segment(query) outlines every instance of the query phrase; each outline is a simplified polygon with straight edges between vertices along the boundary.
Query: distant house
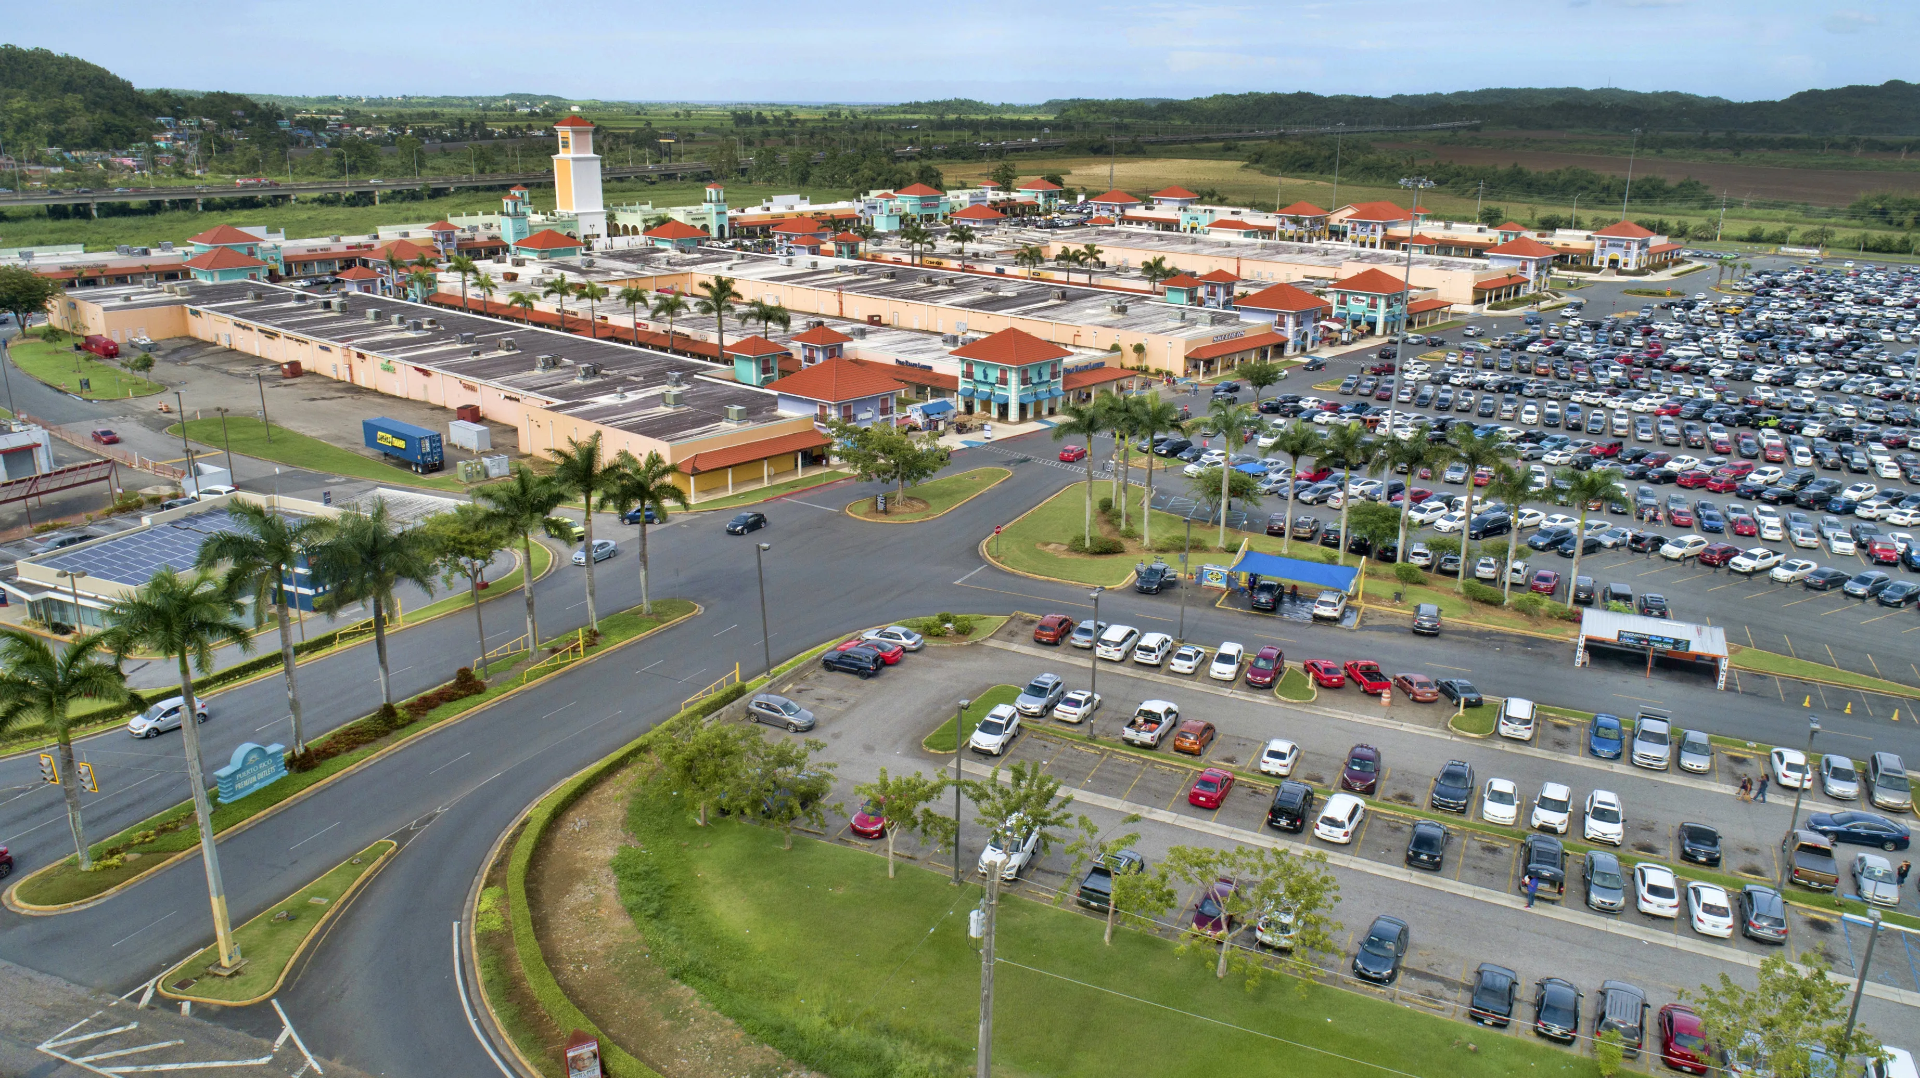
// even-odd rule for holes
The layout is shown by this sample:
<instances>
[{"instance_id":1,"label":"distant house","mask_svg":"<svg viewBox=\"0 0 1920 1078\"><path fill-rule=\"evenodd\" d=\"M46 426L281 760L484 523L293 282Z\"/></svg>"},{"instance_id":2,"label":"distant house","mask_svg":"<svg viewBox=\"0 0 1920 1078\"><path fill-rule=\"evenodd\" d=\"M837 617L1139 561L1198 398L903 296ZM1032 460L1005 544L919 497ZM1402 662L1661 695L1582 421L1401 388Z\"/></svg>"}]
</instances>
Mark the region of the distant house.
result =
<instances>
[{"instance_id":1,"label":"distant house","mask_svg":"<svg viewBox=\"0 0 1920 1078\"><path fill-rule=\"evenodd\" d=\"M514 243L511 249L515 256L544 260L549 259L581 256L586 250L584 242L572 236L550 229L544 229Z\"/></svg>"},{"instance_id":2,"label":"distant house","mask_svg":"<svg viewBox=\"0 0 1920 1078\"><path fill-rule=\"evenodd\" d=\"M843 358L833 358L766 384L777 396L777 410L784 415L814 415L817 424L822 426L835 419L863 427L879 424L896 425L901 420L893 405L904 387L898 381L867 365Z\"/></svg>"}]
</instances>

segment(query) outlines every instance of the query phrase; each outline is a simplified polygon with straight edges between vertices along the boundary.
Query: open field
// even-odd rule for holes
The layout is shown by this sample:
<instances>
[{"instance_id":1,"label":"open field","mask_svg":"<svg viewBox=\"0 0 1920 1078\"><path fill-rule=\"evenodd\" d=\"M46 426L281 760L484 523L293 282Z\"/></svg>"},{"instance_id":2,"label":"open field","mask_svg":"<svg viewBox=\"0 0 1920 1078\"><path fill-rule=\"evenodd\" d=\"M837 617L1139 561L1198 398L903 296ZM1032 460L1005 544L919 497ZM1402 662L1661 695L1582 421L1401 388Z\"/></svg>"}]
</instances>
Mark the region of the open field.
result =
<instances>
[{"instance_id":1,"label":"open field","mask_svg":"<svg viewBox=\"0 0 1920 1078\"><path fill-rule=\"evenodd\" d=\"M148 380L109 361L102 361L90 353L73 351L71 344L73 339L62 334L59 342L15 339L6 350L15 366L29 375L49 385L89 400L123 399L162 392L167 387ZM81 389L78 382L83 378L89 381L88 388Z\"/></svg>"},{"instance_id":2,"label":"open field","mask_svg":"<svg viewBox=\"0 0 1920 1078\"><path fill-rule=\"evenodd\" d=\"M1920 192L1920 170L1905 171L1893 169L1843 170L1676 160L1667 157L1641 154L1632 161L1634 174L1657 175L1676 181L1691 177L1736 200L1751 198L1799 201L1828 205L1843 205L1864 194L1883 191ZM1608 154L1477 146L1451 146L1420 142L1376 143L1380 150L1404 152L1458 164L1503 167L1514 164L1543 172L1567 167L1625 176L1628 170L1628 157Z\"/></svg>"}]
</instances>

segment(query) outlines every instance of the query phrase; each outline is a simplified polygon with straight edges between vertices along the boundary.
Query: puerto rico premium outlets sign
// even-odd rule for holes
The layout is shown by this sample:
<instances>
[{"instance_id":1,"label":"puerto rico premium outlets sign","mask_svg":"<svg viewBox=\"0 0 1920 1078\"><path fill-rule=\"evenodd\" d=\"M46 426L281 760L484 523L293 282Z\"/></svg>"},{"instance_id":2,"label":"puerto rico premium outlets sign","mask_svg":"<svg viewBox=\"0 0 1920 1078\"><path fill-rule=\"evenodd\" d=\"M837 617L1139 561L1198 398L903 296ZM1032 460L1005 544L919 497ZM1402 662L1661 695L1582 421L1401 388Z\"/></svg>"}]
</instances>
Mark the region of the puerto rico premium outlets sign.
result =
<instances>
[{"instance_id":1,"label":"puerto rico premium outlets sign","mask_svg":"<svg viewBox=\"0 0 1920 1078\"><path fill-rule=\"evenodd\" d=\"M285 746L276 743L265 747L256 743L246 742L236 747L227 766L215 770L219 800L223 803L231 803L271 784L287 774L285 763Z\"/></svg>"}]
</instances>

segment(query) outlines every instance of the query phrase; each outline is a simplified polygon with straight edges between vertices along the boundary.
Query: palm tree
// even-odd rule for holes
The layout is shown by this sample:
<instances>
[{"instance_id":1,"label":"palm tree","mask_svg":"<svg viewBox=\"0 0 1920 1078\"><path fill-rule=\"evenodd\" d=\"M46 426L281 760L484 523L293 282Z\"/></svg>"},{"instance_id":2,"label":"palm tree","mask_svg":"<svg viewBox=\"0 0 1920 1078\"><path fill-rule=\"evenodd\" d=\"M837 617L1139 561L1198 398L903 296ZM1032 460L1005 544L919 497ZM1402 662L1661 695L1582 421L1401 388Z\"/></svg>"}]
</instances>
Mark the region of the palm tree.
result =
<instances>
[{"instance_id":1,"label":"palm tree","mask_svg":"<svg viewBox=\"0 0 1920 1078\"><path fill-rule=\"evenodd\" d=\"M584 441L568 437L568 448L545 450L546 455L555 466L551 475L555 484L570 495L580 495L583 505L583 548L586 552L586 593L589 627L598 631L596 587L593 556L593 509L596 497L602 496L610 489L612 480L610 462L602 457L602 433L597 431Z\"/></svg>"},{"instance_id":2,"label":"palm tree","mask_svg":"<svg viewBox=\"0 0 1920 1078\"><path fill-rule=\"evenodd\" d=\"M189 791L194 806L221 964L230 967L237 960L214 833L200 746L192 668L209 673L217 646L233 645L243 653L251 651L252 643L242 620L242 604L214 573L203 569L184 579L169 566L158 571L139 592L116 601L105 614L109 627L95 639L119 661L137 650L176 657L182 703L182 734Z\"/></svg>"},{"instance_id":3,"label":"palm tree","mask_svg":"<svg viewBox=\"0 0 1920 1078\"><path fill-rule=\"evenodd\" d=\"M760 321L763 326L763 333L770 330L771 325L777 323L782 325L783 330L790 328L792 319L789 311L780 302L771 303L757 299L748 302L741 316L743 322Z\"/></svg>"},{"instance_id":4,"label":"palm tree","mask_svg":"<svg viewBox=\"0 0 1920 1078\"><path fill-rule=\"evenodd\" d=\"M384 263L386 271L385 282L388 288L389 295L397 295L399 280L404 276L407 264L399 258L396 254L389 250L384 259Z\"/></svg>"},{"instance_id":5,"label":"palm tree","mask_svg":"<svg viewBox=\"0 0 1920 1078\"><path fill-rule=\"evenodd\" d=\"M1206 421L1208 426L1222 437L1225 458L1221 465L1221 499L1218 547L1225 550L1225 520L1230 502L1230 474L1233 469L1232 456L1240 444L1244 433L1258 425L1257 413L1249 406L1236 403L1230 398L1218 398L1213 401Z\"/></svg>"},{"instance_id":6,"label":"palm tree","mask_svg":"<svg viewBox=\"0 0 1920 1078\"><path fill-rule=\"evenodd\" d=\"M1084 405L1071 403L1062 405L1058 414L1062 417L1052 428L1053 440L1060 441L1070 437L1084 437L1087 453L1084 459L1086 467L1085 530L1085 542L1090 545L1093 498L1093 438L1106 430L1106 417L1103 407L1096 401Z\"/></svg>"},{"instance_id":7,"label":"palm tree","mask_svg":"<svg viewBox=\"0 0 1920 1078\"><path fill-rule=\"evenodd\" d=\"M118 704L133 698L118 666L95 657L95 639L82 635L67 643L57 657L42 638L17 629L0 630L0 733L16 733L31 720L55 736L65 804L81 871L92 870L92 858L83 823L71 742L72 704L83 697Z\"/></svg>"},{"instance_id":8,"label":"palm tree","mask_svg":"<svg viewBox=\"0 0 1920 1078\"><path fill-rule=\"evenodd\" d=\"M386 643L386 624L389 611L397 606L393 589L402 582L413 583L430 594L434 591L434 554L426 532L403 527L393 519L384 500L376 500L370 513L348 512L333 521L327 537L317 548L314 560L316 572L332 586L318 605L329 614L361 601L369 603L383 705L392 705L393 699Z\"/></svg>"},{"instance_id":9,"label":"palm tree","mask_svg":"<svg viewBox=\"0 0 1920 1078\"><path fill-rule=\"evenodd\" d=\"M1509 532L1509 546L1502 574L1503 601L1511 598L1511 570L1517 555L1519 509L1532 493L1532 473L1519 471L1503 462L1496 466L1494 476L1487 486L1486 497L1501 501L1507 506L1512 526ZM1465 552L1463 543L1462 557L1464 574Z\"/></svg>"},{"instance_id":10,"label":"palm tree","mask_svg":"<svg viewBox=\"0 0 1920 1078\"><path fill-rule=\"evenodd\" d=\"M1113 461L1114 501L1120 512L1120 525L1124 530L1128 523L1127 502L1130 496L1130 465L1131 439L1137 436L1137 415L1131 399L1105 392L1099 399L1106 411L1108 429L1113 433L1115 441Z\"/></svg>"},{"instance_id":11,"label":"palm tree","mask_svg":"<svg viewBox=\"0 0 1920 1078\"><path fill-rule=\"evenodd\" d=\"M469 279L478 274L478 266L470 256L456 254L448 260L448 269L458 275L461 282L462 309L467 309L467 290Z\"/></svg>"},{"instance_id":12,"label":"palm tree","mask_svg":"<svg viewBox=\"0 0 1920 1078\"><path fill-rule=\"evenodd\" d=\"M977 239L977 233L968 225L953 225L948 232L948 239L956 243L958 247L959 257L964 259L965 246Z\"/></svg>"},{"instance_id":13,"label":"palm tree","mask_svg":"<svg viewBox=\"0 0 1920 1078\"><path fill-rule=\"evenodd\" d=\"M1376 442L1367 434L1365 425L1356 421L1332 427L1326 435L1323 447L1315 460L1338 468L1342 471L1340 529L1342 556L1350 540L1348 520L1353 497L1352 487L1355 470L1366 476L1378 471L1375 462ZM1364 558L1361 569L1364 574Z\"/></svg>"},{"instance_id":14,"label":"palm tree","mask_svg":"<svg viewBox=\"0 0 1920 1078\"><path fill-rule=\"evenodd\" d=\"M1071 280L1071 271L1073 267L1083 265L1086 258L1078 248L1063 248L1054 256L1054 260L1064 268L1065 278L1069 283Z\"/></svg>"},{"instance_id":15,"label":"palm tree","mask_svg":"<svg viewBox=\"0 0 1920 1078\"><path fill-rule=\"evenodd\" d=\"M634 343L639 344L638 329L638 310L648 306L651 295L646 289L630 285L621 287L615 295L616 300L628 309L630 317L635 324L635 332Z\"/></svg>"},{"instance_id":16,"label":"palm tree","mask_svg":"<svg viewBox=\"0 0 1920 1078\"><path fill-rule=\"evenodd\" d=\"M517 465L510 481L475 487L472 496L487 512L486 519L521 541L523 555L522 589L525 605L528 645L530 650L539 644L533 582L532 534L537 529L549 535L558 536L570 530L570 522L552 515L552 510L565 500L567 494L548 478L538 475L525 465Z\"/></svg>"},{"instance_id":17,"label":"palm tree","mask_svg":"<svg viewBox=\"0 0 1920 1078\"><path fill-rule=\"evenodd\" d=\"M532 324L531 314L537 305L537 301L528 293L523 291L515 291L510 296L507 302L508 306L519 309L530 325Z\"/></svg>"},{"instance_id":18,"label":"palm tree","mask_svg":"<svg viewBox=\"0 0 1920 1078\"><path fill-rule=\"evenodd\" d=\"M252 595L256 626L262 622L270 602L276 613L282 665L292 725L291 735L294 754L305 754L302 709L296 686L294 646L288 594L297 570L310 557L324 536L328 523L318 518L300 518L297 523L282 514L254 503L234 502L228 510L237 528L213 533L200 548L195 568L212 569L224 564L226 584L235 595Z\"/></svg>"},{"instance_id":19,"label":"palm tree","mask_svg":"<svg viewBox=\"0 0 1920 1078\"><path fill-rule=\"evenodd\" d=\"M685 297L677 293L654 295L651 301L650 316L655 319L666 319L669 324L667 350L672 351L674 339L674 324L678 316L688 313L689 305Z\"/></svg>"},{"instance_id":20,"label":"palm tree","mask_svg":"<svg viewBox=\"0 0 1920 1078\"><path fill-rule=\"evenodd\" d=\"M1568 585L1570 598L1573 581L1577 579L1583 553L1589 507L1593 502L1626 501L1627 497L1618 481L1618 473L1611 470L1579 470L1563 467L1557 477L1567 483L1567 495L1578 508L1579 526Z\"/></svg>"},{"instance_id":21,"label":"palm tree","mask_svg":"<svg viewBox=\"0 0 1920 1078\"><path fill-rule=\"evenodd\" d=\"M496 281L487 273L478 273L474 279L474 287L483 296L483 302L490 304L491 300L497 289Z\"/></svg>"},{"instance_id":22,"label":"palm tree","mask_svg":"<svg viewBox=\"0 0 1920 1078\"><path fill-rule=\"evenodd\" d=\"M1045 260L1044 250L1036 245L1027 245L1018 249L1015 254L1014 260L1017 265L1027 270L1029 278L1033 277L1033 273Z\"/></svg>"},{"instance_id":23,"label":"palm tree","mask_svg":"<svg viewBox=\"0 0 1920 1078\"><path fill-rule=\"evenodd\" d=\"M917 265L920 261L922 249L932 243L934 238L930 232L917 221L911 221L902 227L898 234L901 241L909 247L911 256Z\"/></svg>"},{"instance_id":24,"label":"palm tree","mask_svg":"<svg viewBox=\"0 0 1920 1078\"><path fill-rule=\"evenodd\" d=\"M419 302L424 302L437 292L438 278L436 274L426 270L414 270L408 276L408 281L414 291L419 297Z\"/></svg>"},{"instance_id":25,"label":"palm tree","mask_svg":"<svg viewBox=\"0 0 1920 1078\"><path fill-rule=\"evenodd\" d=\"M1421 468L1430 467L1444 459L1447 451L1427 439L1427 424L1419 424L1409 438L1388 437L1380 442L1376 455L1378 465L1390 475L1404 468L1407 475L1407 489L1402 501L1396 544L1397 560L1404 560L1408 531L1408 518L1413 502L1411 494Z\"/></svg>"},{"instance_id":26,"label":"palm tree","mask_svg":"<svg viewBox=\"0 0 1920 1078\"><path fill-rule=\"evenodd\" d=\"M1310 457L1317 457L1323 446L1322 434L1309 425L1295 420L1278 434L1271 449L1288 459L1289 468L1286 503L1287 530L1283 540L1283 554L1289 554L1296 486L1302 461Z\"/></svg>"},{"instance_id":27,"label":"palm tree","mask_svg":"<svg viewBox=\"0 0 1920 1078\"><path fill-rule=\"evenodd\" d=\"M1279 364L1270 360L1255 360L1241 365L1235 373L1254 389L1256 406L1264 389L1275 385L1285 375L1285 369Z\"/></svg>"},{"instance_id":28,"label":"palm tree","mask_svg":"<svg viewBox=\"0 0 1920 1078\"><path fill-rule=\"evenodd\" d=\"M595 282L588 281L576 285L574 291L577 297L588 302L590 311L589 318L590 338L597 339L597 302L606 299L610 293L606 287Z\"/></svg>"},{"instance_id":29,"label":"palm tree","mask_svg":"<svg viewBox=\"0 0 1920 1078\"><path fill-rule=\"evenodd\" d=\"M559 329L565 332L565 301L574 293L574 284L567 279L565 272L561 272L541 290L541 296L555 299L559 317Z\"/></svg>"},{"instance_id":30,"label":"palm tree","mask_svg":"<svg viewBox=\"0 0 1920 1078\"><path fill-rule=\"evenodd\" d=\"M725 317L733 311L734 303L745 298L736 290L734 279L721 276L716 276L708 280L700 282L697 286L704 295L695 305L695 310L701 314L715 316L717 325L717 356L725 357Z\"/></svg>"},{"instance_id":31,"label":"palm tree","mask_svg":"<svg viewBox=\"0 0 1920 1078\"><path fill-rule=\"evenodd\" d=\"M1175 276L1180 272L1172 268L1161 255L1156 257L1143 261L1140 267L1140 273L1148 282L1151 290L1158 289L1159 283Z\"/></svg>"},{"instance_id":32,"label":"palm tree","mask_svg":"<svg viewBox=\"0 0 1920 1078\"><path fill-rule=\"evenodd\" d=\"M1470 522L1474 515L1473 509L1476 493L1470 477L1482 467L1493 467L1506 459L1507 451L1499 447L1497 434L1477 435L1469 424L1461 423L1449 430L1450 447L1448 453L1449 459L1464 464L1470 473L1466 489L1465 521ZM1464 564L1465 558L1463 541L1462 568L1458 578L1458 590L1463 596L1468 576Z\"/></svg>"},{"instance_id":33,"label":"palm tree","mask_svg":"<svg viewBox=\"0 0 1920 1078\"><path fill-rule=\"evenodd\" d=\"M1079 250L1081 264L1089 267L1089 282L1091 283L1093 266L1104 252L1092 243L1086 243Z\"/></svg>"},{"instance_id":34,"label":"palm tree","mask_svg":"<svg viewBox=\"0 0 1920 1078\"><path fill-rule=\"evenodd\" d=\"M1163 401L1156 391L1131 398L1134 409L1134 431L1146 444L1147 475L1145 496L1143 502L1142 543L1150 550L1152 546L1151 526L1154 483L1154 456L1152 452L1153 439L1158 434L1180 429L1179 411L1171 402Z\"/></svg>"},{"instance_id":35,"label":"palm tree","mask_svg":"<svg viewBox=\"0 0 1920 1078\"><path fill-rule=\"evenodd\" d=\"M649 452L644 461L637 459L628 451L622 449L609 470L608 482L601 497L602 506L622 515L634 510L640 511L639 573L643 599L642 613L650 615L648 537L649 515L655 516L661 524L667 520L667 505L670 501L684 511L690 509L691 503L685 491L672 481L682 473L676 464L668 462L657 452Z\"/></svg>"}]
</instances>

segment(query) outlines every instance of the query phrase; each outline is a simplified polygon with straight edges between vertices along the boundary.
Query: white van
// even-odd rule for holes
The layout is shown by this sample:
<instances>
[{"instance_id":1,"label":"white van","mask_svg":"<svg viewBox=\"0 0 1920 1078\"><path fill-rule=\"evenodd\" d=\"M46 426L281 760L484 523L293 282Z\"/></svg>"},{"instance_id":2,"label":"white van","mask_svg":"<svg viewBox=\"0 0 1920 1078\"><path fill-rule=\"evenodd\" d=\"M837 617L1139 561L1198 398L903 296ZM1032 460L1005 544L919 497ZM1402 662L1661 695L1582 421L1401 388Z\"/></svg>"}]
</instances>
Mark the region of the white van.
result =
<instances>
[{"instance_id":1,"label":"white van","mask_svg":"<svg viewBox=\"0 0 1920 1078\"><path fill-rule=\"evenodd\" d=\"M1535 703L1527 698L1509 697L1503 703L1497 724L1497 731L1500 736L1516 740L1529 741L1533 739L1536 725Z\"/></svg>"}]
</instances>

